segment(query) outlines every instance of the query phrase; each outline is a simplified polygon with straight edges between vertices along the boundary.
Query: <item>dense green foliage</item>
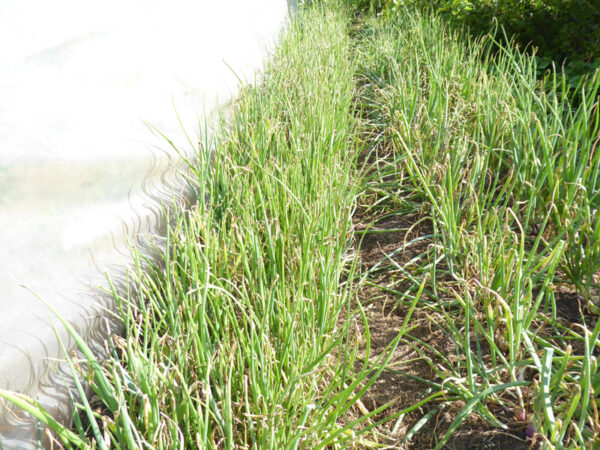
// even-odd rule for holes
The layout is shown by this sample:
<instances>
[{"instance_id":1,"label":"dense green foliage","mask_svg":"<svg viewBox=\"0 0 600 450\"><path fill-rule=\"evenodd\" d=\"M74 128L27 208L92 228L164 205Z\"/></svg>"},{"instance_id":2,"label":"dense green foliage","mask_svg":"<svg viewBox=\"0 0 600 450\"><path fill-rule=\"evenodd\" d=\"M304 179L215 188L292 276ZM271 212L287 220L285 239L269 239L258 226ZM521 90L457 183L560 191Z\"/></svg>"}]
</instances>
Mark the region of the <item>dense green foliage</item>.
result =
<instances>
[{"instance_id":1,"label":"dense green foliage","mask_svg":"<svg viewBox=\"0 0 600 450\"><path fill-rule=\"evenodd\" d=\"M480 0L473 3L472 9L466 11L465 18L468 24L477 30L485 30L494 18L505 28L510 35L514 35L523 46L529 43L538 48L538 53L558 61L566 60L591 62L600 58L600 9L598 4L593 5L594 0L560 0L526 1L507 0L501 1Z\"/></svg>"},{"instance_id":2,"label":"dense green foliage","mask_svg":"<svg viewBox=\"0 0 600 450\"><path fill-rule=\"evenodd\" d=\"M475 36L485 34L497 27L503 30L508 39L513 41L523 49L536 49L538 60L538 68L540 73L554 64L559 71L563 67L570 83L576 85L582 77L600 67L600 4L595 0L395 0L394 4L396 8L411 5L434 9L440 14L460 26L466 26Z\"/></svg>"},{"instance_id":3,"label":"dense green foliage","mask_svg":"<svg viewBox=\"0 0 600 450\"><path fill-rule=\"evenodd\" d=\"M346 4L348 4L353 10L358 11L362 13L368 12L377 14L381 12L389 9L394 6L394 0L345 0Z\"/></svg>"}]
</instances>

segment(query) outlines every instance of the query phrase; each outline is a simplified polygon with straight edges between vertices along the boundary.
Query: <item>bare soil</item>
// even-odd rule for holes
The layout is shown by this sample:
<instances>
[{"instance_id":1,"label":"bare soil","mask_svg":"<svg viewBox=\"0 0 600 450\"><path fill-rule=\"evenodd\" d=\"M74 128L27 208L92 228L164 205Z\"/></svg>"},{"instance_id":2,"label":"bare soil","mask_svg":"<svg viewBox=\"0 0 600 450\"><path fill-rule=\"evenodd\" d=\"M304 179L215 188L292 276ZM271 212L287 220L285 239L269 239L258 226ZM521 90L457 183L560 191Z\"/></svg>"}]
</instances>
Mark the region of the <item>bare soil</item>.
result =
<instances>
[{"instance_id":1,"label":"bare soil","mask_svg":"<svg viewBox=\"0 0 600 450\"><path fill-rule=\"evenodd\" d=\"M401 341L394 351L386 368L362 399L366 408L371 411L391 402L390 406L373 421L394 417L377 426L376 431L383 448L431 449L444 434L464 405L458 402L442 409L434 400L399 417L394 416L401 411L419 402L432 393L429 385L418 379L440 382L434 370L407 341ZM370 336L370 360L373 362L386 351L402 327L409 309L407 302L399 303L399 295L373 286L365 286L359 291L357 301L361 303L367 314ZM355 223L356 239L362 270L367 271L409 241L432 234L431 227L426 221L414 226L421 217L417 215L389 218L378 222L370 230L401 230L382 233L367 234L360 243L361 232L367 228L363 223ZM531 448L525 437L525 428L505 411L499 410L496 415L511 426L509 431L494 428L474 414L467 418L444 447L448 449L502 449L523 450ZM454 344L435 324L437 317L434 313L416 309L407 325L412 328L410 334L447 355L454 352ZM394 253L393 259L400 265L404 265L431 245L431 241L425 239L406 250ZM429 421L409 441L402 443L407 433L425 415L434 409L439 409ZM375 282L379 285L387 285L398 275L382 269ZM424 346L420 349L435 363L436 356ZM402 281L395 279L394 291L402 292ZM366 349L363 342L361 358L366 357Z\"/></svg>"}]
</instances>

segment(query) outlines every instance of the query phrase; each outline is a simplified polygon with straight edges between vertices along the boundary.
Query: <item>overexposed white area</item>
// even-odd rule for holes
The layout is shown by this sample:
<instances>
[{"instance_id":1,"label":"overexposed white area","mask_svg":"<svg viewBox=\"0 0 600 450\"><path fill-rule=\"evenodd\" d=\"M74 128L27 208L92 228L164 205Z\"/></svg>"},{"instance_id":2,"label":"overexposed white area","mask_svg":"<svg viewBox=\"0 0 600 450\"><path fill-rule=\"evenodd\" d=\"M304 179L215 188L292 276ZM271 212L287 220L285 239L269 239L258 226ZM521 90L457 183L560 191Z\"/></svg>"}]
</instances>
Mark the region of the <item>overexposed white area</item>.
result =
<instances>
[{"instance_id":1,"label":"overexposed white area","mask_svg":"<svg viewBox=\"0 0 600 450\"><path fill-rule=\"evenodd\" d=\"M0 0L0 388L20 391L51 405L54 400L48 361L61 356L48 311L37 295L53 305L84 334L93 322L101 303L93 288L114 265L126 263L126 242L140 233L154 232L159 220L151 199L153 192L169 188L165 172L178 156L153 128L165 134L183 151L191 154L195 147L184 137L184 128L194 144L198 141L199 127L217 106L233 97L239 89L238 77L251 82L277 37L286 18L289 4L284 0ZM31 447L33 437L14 432L20 420L0 406L0 441L6 449Z\"/></svg>"}]
</instances>

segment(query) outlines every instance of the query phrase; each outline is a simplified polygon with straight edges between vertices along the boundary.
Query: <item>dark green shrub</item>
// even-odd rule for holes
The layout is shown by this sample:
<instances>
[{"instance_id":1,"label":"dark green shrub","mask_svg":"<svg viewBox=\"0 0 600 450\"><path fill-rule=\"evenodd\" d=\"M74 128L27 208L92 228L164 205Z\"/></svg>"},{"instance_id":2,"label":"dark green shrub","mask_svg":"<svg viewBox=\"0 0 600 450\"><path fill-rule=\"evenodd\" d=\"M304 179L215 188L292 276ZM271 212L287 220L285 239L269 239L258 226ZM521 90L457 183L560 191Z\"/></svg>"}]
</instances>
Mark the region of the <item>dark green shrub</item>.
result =
<instances>
[{"instance_id":1,"label":"dark green shrub","mask_svg":"<svg viewBox=\"0 0 600 450\"><path fill-rule=\"evenodd\" d=\"M463 21L475 32L487 32L494 20L522 45L531 45L538 48L538 53L555 61L582 61L590 63L600 58L600 9L596 0L475 0L470 2L470 7L463 8Z\"/></svg>"},{"instance_id":2,"label":"dark green shrub","mask_svg":"<svg viewBox=\"0 0 600 450\"><path fill-rule=\"evenodd\" d=\"M458 25L468 27L473 34L478 35L487 33L496 26L503 28L507 36L522 48L536 49L540 71L543 71L554 63L558 69L564 67L567 78L572 84L576 84L583 75L590 73L600 67L600 0L395 0L395 7L400 8L409 4L434 9Z\"/></svg>"}]
</instances>

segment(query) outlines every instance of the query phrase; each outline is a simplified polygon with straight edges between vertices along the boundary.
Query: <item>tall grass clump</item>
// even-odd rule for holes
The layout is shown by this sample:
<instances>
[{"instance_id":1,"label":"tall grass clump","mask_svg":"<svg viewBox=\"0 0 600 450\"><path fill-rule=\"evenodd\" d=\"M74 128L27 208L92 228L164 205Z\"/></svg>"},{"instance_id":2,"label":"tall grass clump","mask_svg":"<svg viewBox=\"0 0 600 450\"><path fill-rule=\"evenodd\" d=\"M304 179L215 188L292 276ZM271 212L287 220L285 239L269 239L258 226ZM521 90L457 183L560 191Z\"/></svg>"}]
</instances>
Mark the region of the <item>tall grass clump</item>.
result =
<instances>
[{"instance_id":1,"label":"tall grass clump","mask_svg":"<svg viewBox=\"0 0 600 450\"><path fill-rule=\"evenodd\" d=\"M598 216L600 187L598 73L576 89L582 101L575 107L567 101L575 93L554 72L548 80L555 88L545 91L536 77L536 60L512 48L500 46L490 38L468 39L448 30L437 16L399 8L387 18L365 20L357 34L360 89L359 101L365 126L370 130L372 160L378 161L378 172L368 171L361 203L375 220L417 212L417 222L431 224L429 249L411 261L410 267L400 267L387 257L379 264L402 275L397 283L381 287L389 291L412 279L408 292L416 292L425 278L427 298L421 301L444 340L454 343L451 355L440 351L436 344L415 336L407 340L436 373L435 380L422 380L445 395L436 400L438 409L464 405L447 430L433 441L441 448L469 415L474 412L492 426L507 429L507 417L522 422L533 439L550 447L591 448L598 443L600 428L598 413L600 383L597 358L599 350L598 273L600 266L600 222ZM399 251L409 243L399 242Z\"/></svg>"},{"instance_id":2,"label":"tall grass clump","mask_svg":"<svg viewBox=\"0 0 600 450\"><path fill-rule=\"evenodd\" d=\"M81 414L75 416L76 437L51 422L66 445L123 448L337 448L354 436L348 413L358 400L360 383L366 379L366 368L355 375L356 344L348 340L349 313L340 314L347 307L353 273L348 254L354 193L351 183L357 147L354 137L354 119L350 113L354 88L354 67L350 59L346 11L334 1L334 6L313 5L293 18L258 86L245 88L230 120L219 128L213 145L205 145L191 166L189 180L198 200L191 208L171 211L164 250L157 261L136 254L136 268L131 272L127 292L113 291L126 332L109 343L113 358L99 363L86 349L95 401L77 400Z\"/></svg>"}]
</instances>

